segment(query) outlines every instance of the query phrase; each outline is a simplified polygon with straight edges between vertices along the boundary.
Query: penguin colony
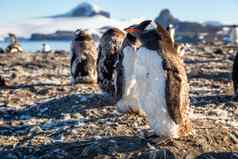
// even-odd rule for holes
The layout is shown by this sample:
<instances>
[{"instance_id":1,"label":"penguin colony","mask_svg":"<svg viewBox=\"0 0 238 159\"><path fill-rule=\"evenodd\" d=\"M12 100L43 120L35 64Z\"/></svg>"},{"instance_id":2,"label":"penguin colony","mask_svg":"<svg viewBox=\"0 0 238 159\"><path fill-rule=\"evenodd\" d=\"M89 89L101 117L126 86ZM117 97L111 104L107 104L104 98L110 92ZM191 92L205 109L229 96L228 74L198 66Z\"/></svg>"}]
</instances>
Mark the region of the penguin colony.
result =
<instances>
[{"instance_id":1,"label":"penguin colony","mask_svg":"<svg viewBox=\"0 0 238 159\"><path fill-rule=\"evenodd\" d=\"M111 94L115 100L118 111L125 113L138 113L145 116L148 120L151 127L158 136L177 137L188 135L191 130L190 121L188 117L189 102L188 97L188 83L183 61L180 56L178 49L168 31L167 31L158 24L154 24L152 21L148 20L139 24L131 26L125 29L126 33L116 28L112 28L108 30L102 35L98 49L98 57L96 47L90 34L83 30L76 30L75 37L72 43L72 50L70 63L71 65L71 75L73 84L84 82L93 82L97 81L101 89Z\"/></svg>"}]
</instances>

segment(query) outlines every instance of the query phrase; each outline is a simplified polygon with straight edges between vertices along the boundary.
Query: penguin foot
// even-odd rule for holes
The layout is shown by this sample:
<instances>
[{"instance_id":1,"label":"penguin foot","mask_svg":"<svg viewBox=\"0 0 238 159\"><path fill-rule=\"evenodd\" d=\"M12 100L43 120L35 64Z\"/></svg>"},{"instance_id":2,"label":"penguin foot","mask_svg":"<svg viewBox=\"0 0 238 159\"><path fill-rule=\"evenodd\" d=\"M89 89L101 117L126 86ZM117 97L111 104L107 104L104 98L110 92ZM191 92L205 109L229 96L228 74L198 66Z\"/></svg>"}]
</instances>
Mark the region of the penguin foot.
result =
<instances>
[{"instance_id":1,"label":"penguin foot","mask_svg":"<svg viewBox=\"0 0 238 159\"><path fill-rule=\"evenodd\" d=\"M122 100L121 100L119 101L118 101L116 105L117 107L117 111L121 113L126 113L130 111L128 110L130 110L128 105L124 103L127 103Z\"/></svg>"},{"instance_id":2,"label":"penguin foot","mask_svg":"<svg viewBox=\"0 0 238 159\"><path fill-rule=\"evenodd\" d=\"M76 81L72 76L70 79L70 83L72 86L76 85Z\"/></svg>"}]
</instances>

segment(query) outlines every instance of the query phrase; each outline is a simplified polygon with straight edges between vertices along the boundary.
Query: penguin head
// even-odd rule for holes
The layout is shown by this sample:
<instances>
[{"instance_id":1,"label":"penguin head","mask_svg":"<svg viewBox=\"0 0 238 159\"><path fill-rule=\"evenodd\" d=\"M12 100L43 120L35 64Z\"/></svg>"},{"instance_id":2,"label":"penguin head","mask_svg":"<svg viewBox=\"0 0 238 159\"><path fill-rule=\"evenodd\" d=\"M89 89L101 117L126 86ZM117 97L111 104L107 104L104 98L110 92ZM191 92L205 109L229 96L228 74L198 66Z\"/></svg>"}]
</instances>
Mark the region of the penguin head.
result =
<instances>
[{"instance_id":1,"label":"penguin head","mask_svg":"<svg viewBox=\"0 0 238 159\"><path fill-rule=\"evenodd\" d=\"M148 20L141 22L141 23L128 28L126 30L128 33L134 36L139 40L141 44L150 49L154 50L158 48L159 47L158 43L161 39L161 37L159 33L157 31L157 24L150 20Z\"/></svg>"},{"instance_id":2,"label":"penguin head","mask_svg":"<svg viewBox=\"0 0 238 159\"><path fill-rule=\"evenodd\" d=\"M139 38L140 36L144 31L149 29L152 28L152 21L150 20L146 20L140 23L141 24L132 25L124 30L126 31L126 32L136 38Z\"/></svg>"},{"instance_id":3,"label":"penguin head","mask_svg":"<svg viewBox=\"0 0 238 159\"><path fill-rule=\"evenodd\" d=\"M73 40L77 41L92 40L92 37L88 30L78 29L74 32L74 35L75 39Z\"/></svg>"}]
</instances>

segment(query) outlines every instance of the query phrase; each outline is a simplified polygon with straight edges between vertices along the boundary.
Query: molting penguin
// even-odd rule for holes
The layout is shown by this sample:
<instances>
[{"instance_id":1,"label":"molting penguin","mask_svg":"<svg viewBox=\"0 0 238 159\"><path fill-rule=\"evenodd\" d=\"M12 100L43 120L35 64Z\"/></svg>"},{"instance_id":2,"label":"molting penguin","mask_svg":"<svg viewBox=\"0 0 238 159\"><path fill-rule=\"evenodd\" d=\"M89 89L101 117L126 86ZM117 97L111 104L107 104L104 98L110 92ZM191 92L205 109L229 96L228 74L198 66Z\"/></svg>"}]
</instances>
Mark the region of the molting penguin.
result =
<instances>
[{"instance_id":1,"label":"molting penguin","mask_svg":"<svg viewBox=\"0 0 238 159\"><path fill-rule=\"evenodd\" d=\"M114 96L116 91L116 86L114 81L116 64L118 63L119 55L121 46L124 39L125 34L120 30L116 28L111 28L104 33L100 40L98 56L97 64L98 82L99 86L105 91L109 93Z\"/></svg>"},{"instance_id":2,"label":"molting penguin","mask_svg":"<svg viewBox=\"0 0 238 159\"><path fill-rule=\"evenodd\" d=\"M163 29L160 25L156 25L152 23L144 29L140 29L141 24L129 30L127 30L141 41L142 45L137 52L138 55L138 59L135 66L135 73L137 84L136 88L138 93L139 104L145 113L150 125L154 130L157 135L169 137L177 137L187 135L191 130L190 121L188 117L189 100L188 95L188 84L186 72L183 61L181 59L178 55L176 48L174 48L173 42L167 31Z\"/></svg>"},{"instance_id":3,"label":"molting penguin","mask_svg":"<svg viewBox=\"0 0 238 159\"><path fill-rule=\"evenodd\" d=\"M78 30L75 32L75 36L71 46L71 53L70 64L71 78L71 82L72 84L81 83L96 83L97 81L96 63L97 61L97 49L94 41L91 35L85 30Z\"/></svg>"},{"instance_id":4,"label":"molting penguin","mask_svg":"<svg viewBox=\"0 0 238 159\"><path fill-rule=\"evenodd\" d=\"M235 59L234 60L232 74L233 85L234 89L234 93L237 98L238 96L238 54L237 52Z\"/></svg>"},{"instance_id":5,"label":"molting penguin","mask_svg":"<svg viewBox=\"0 0 238 159\"><path fill-rule=\"evenodd\" d=\"M175 42L175 29L173 25L171 24L170 23L166 29L167 30L169 34L171 39L174 46L177 51L178 55L182 58L184 57L185 52L185 48L184 44L179 44Z\"/></svg>"},{"instance_id":6,"label":"molting penguin","mask_svg":"<svg viewBox=\"0 0 238 159\"><path fill-rule=\"evenodd\" d=\"M136 60L137 58L137 54L136 52L138 48L139 48L141 44L137 38L132 34L131 33L127 33L126 37L122 45L121 52L119 57L118 70L118 74L116 84L118 89L117 90L117 95L118 99L117 106L118 111L123 112L129 112L138 113L142 115L144 115L144 113L140 108L138 104L137 95L135 75L134 73ZM140 29L142 30L147 27L150 23L150 21L145 21L140 25ZM125 29L126 31L129 30L133 29L133 26L130 27Z\"/></svg>"}]
</instances>

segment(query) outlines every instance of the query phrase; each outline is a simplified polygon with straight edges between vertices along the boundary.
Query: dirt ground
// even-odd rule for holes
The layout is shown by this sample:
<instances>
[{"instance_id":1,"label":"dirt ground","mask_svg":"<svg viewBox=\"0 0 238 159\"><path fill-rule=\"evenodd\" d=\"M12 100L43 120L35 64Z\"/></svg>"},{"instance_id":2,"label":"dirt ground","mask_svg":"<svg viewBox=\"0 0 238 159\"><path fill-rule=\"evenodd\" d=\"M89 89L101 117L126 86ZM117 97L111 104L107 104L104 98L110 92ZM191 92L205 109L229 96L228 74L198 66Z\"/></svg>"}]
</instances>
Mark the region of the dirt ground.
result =
<instances>
[{"instance_id":1,"label":"dirt ground","mask_svg":"<svg viewBox=\"0 0 238 159\"><path fill-rule=\"evenodd\" d=\"M81 85L71 86L69 83L69 58L67 54L32 54L28 53L16 54L0 54L0 75L6 80L7 86L0 88L0 156L7 158L70 158L143 158L148 152L155 151L160 155L169 150L178 158L192 159L201 154L209 152L238 152L238 103L233 97L233 89L231 77L232 64L237 50L229 46L219 45L197 45L192 47L185 57L186 68L188 73L190 88L190 97L191 103L190 112L190 116L193 126L193 132L190 136L177 139L162 139L154 135L145 118L134 114L121 114L116 111L115 104L112 103L110 96L100 91L97 85Z\"/></svg>"}]
</instances>

